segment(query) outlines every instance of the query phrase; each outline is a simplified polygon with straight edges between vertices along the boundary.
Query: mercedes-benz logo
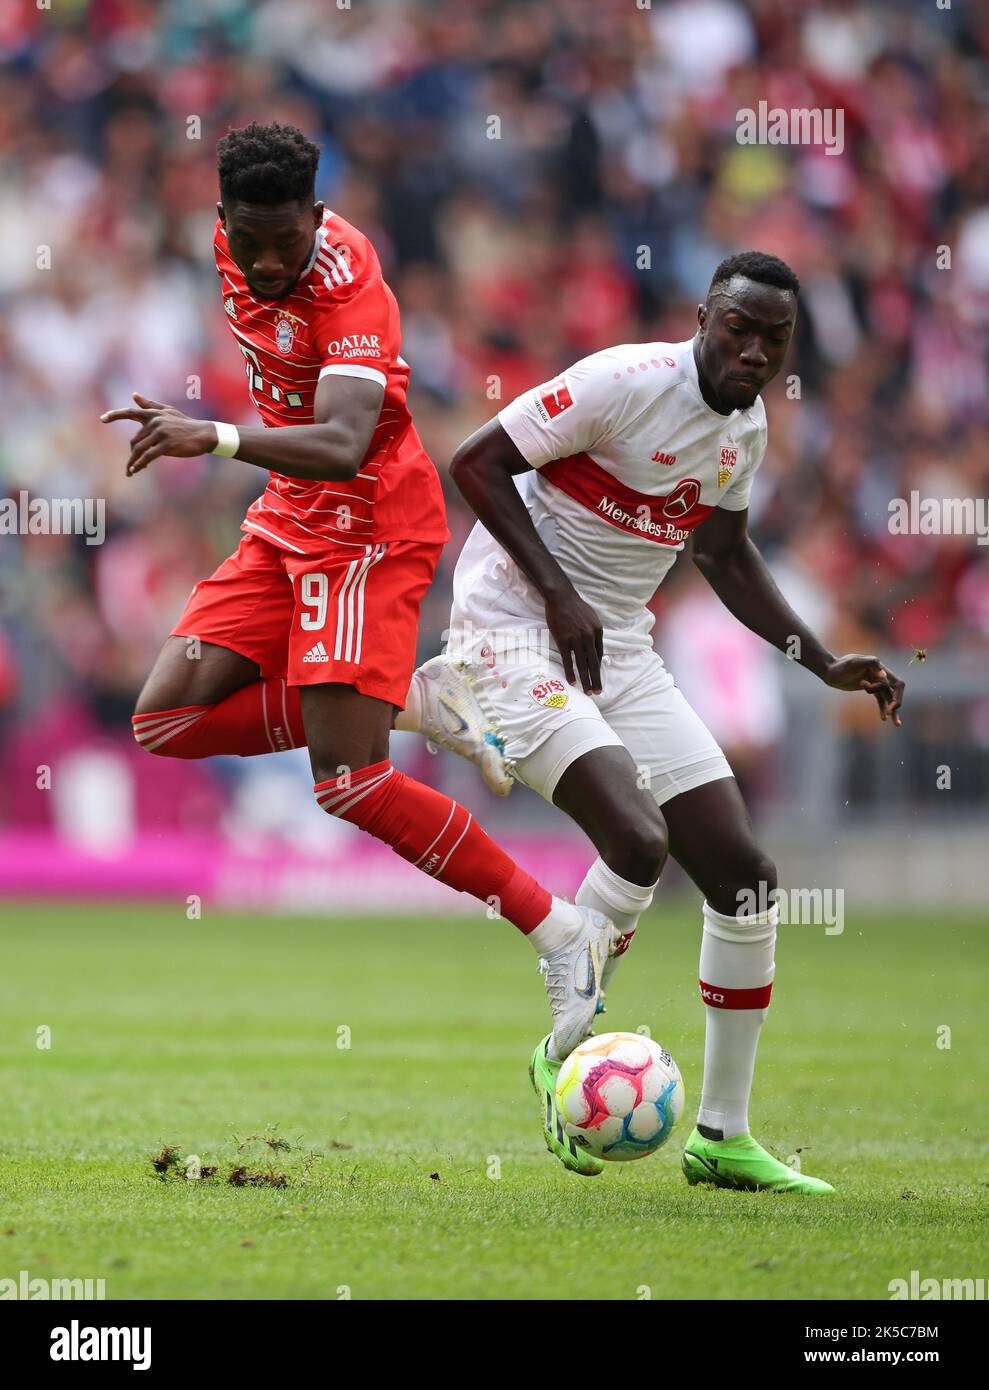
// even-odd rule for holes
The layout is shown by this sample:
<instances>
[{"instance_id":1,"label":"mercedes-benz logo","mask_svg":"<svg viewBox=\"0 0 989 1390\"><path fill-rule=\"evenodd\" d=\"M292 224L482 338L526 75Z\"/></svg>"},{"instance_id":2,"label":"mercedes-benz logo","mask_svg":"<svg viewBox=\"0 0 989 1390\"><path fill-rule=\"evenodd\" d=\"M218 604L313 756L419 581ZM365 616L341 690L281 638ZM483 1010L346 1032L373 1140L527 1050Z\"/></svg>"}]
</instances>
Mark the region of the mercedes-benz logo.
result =
<instances>
[{"instance_id":1,"label":"mercedes-benz logo","mask_svg":"<svg viewBox=\"0 0 989 1390\"><path fill-rule=\"evenodd\" d=\"M700 483L694 479L687 479L680 483L667 497L662 508L662 515L672 519L680 519L687 515L697 503L701 490Z\"/></svg>"}]
</instances>

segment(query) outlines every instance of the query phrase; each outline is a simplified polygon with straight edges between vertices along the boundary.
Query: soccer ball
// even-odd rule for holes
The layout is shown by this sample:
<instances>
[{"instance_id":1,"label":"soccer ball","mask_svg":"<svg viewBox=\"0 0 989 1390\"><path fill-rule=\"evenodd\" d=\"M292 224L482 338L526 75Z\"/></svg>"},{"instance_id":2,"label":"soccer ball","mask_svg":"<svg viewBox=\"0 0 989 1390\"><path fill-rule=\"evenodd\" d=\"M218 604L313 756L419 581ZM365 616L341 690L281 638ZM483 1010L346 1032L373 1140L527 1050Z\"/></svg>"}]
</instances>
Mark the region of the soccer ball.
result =
<instances>
[{"instance_id":1,"label":"soccer ball","mask_svg":"<svg viewBox=\"0 0 989 1390\"><path fill-rule=\"evenodd\" d=\"M685 1091L677 1064L659 1044L638 1033L618 1032L587 1038L563 1063L556 1082L557 1105L565 1133L594 1157L608 1161L622 1161L640 1158L657 1151L667 1140L683 1111Z\"/></svg>"}]
</instances>

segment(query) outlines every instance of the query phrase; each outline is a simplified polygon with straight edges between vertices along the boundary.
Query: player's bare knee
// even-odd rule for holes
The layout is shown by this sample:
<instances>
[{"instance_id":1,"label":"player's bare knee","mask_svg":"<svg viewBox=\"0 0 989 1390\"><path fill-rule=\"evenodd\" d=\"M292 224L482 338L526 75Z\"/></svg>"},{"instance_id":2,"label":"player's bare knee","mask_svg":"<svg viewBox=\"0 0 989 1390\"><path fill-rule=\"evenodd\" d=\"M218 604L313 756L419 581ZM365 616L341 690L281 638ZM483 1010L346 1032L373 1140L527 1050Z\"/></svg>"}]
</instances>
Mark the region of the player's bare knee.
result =
<instances>
[{"instance_id":1,"label":"player's bare knee","mask_svg":"<svg viewBox=\"0 0 989 1390\"><path fill-rule=\"evenodd\" d=\"M164 714L174 708L180 708L181 704L171 704L166 700L161 698L157 691L146 686L141 692L136 701L133 712L133 717L141 717L160 713Z\"/></svg>"},{"instance_id":2,"label":"player's bare knee","mask_svg":"<svg viewBox=\"0 0 989 1390\"><path fill-rule=\"evenodd\" d=\"M156 735L159 728L165 728L170 715L174 718L176 706L170 706L167 701L162 699L149 681L139 695L132 716L132 734L137 744L145 751L161 756L174 756L174 746L170 740L159 739Z\"/></svg>"},{"instance_id":3,"label":"player's bare knee","mask_svg":"<svg viewBox=\"0 0 989 1390\"><path fill-rule=\"evenodd\" d=\"M617 826L608 849L602 856L610 868L622 877L637 883L653 883L658 879L668 852L668 836L665 823L657 808L655 813L636 814Z\"/></svg>"},{"instance_id":4,"label":"player's bare knee","mask_svg":"<svg viewBox=\"0 0 989 1390\"><path fill-rule=\"evenodd\" d=\"M753 845L751 852L740 855L720 870L712 883L704 887L705 897L712 908L726 915L749 915L766 910L773 902L778 880L775 863L762 851Z\"/></svg>"},{"instance_id":5,"label":"player's bare knee","mask_svg":"<svg viewBox=\"0 0 989 1390\"><path fill-rule=\"evenodd\" d=\"M132 720L132 733L137 744L145 751L161 757L191 758L208 756L208 751L197 748L195 738L201 718L207 709L193 710L168 705L163 701L141 698L137 702Z\"/></svg>"},{"instance_id":6,"label":"player's bare knee","mask_svg":"<svg viewBox=\"0 0 989 1390\"><path fill-rule=\"evenodd\" d=\"M776 864L763 852L757 849L751 863L748 867L745 876L748 881L746 886L757 893L761 899L770 900L776 890L778 882Z\"/></svg>"},{"instance_id":7,"label":"player's bare knee","mask_svg":"<svg viewBox=\"0 0 989 1390\"><path fill-rule=\"evenodd\" d=\"M179 667L178 673L174 670L161 672L156 670L152 672L138 696L133 712L135 717L143 717L158 714L164 716L173 711L183 709L194 704L207 704L213 701L194 700L188 684L177 678L178 674L184 674Z\"/></svg>"},{"instance_id":8,"label":"player's bare knee","mask_svg":"<svg viewBox=\"0 0 989 1390\"><path fill-rule=\"evenodd\" d=\"M382 750L376 747L373 752L355 751L351 748L331 748L315 749L309 744L310 764L315 784L337 781L343 789L349 784L350 780L374 764L384 762L388 756L387 746Z\"/></svg>"},{"instance_id":9,"label":"player's bare knee","mask_svg":"<svg viewBox=\"0 0 989 1390\"><path fill-rule=\"evenodd\" d=\"M260 679L262 673L255 663L230 649L193 638L172 635L166 641L136 702L135 717L188 709L192 706L215 706L245 686Z\"/></svg>"},{"instance_id":10,"label":"player's bare knee","mask_svg":"<svg viewBox=\"0 0 989 1390\"><path fill-rule=\"evenodd\" d=\"M322 759L314 756L310 749L310 762L314 783L320 785L340 779L346 779L350 770L346 765L335 762L331 759Z\"/></svg>"},{"instance_id":11,"label":"player's bare knee","mask_svg":"<svg viewBox=\"0 0 989 1390\"><path fill-rule=\"evenodd\" d=\"M143 750L161 757L196 758L209 756L210 751L197 737L202 728L201 719L217 702L216 698L197 698L201 693L193 688L197 677L201 679L199 669L190 669L191 663L178 659L185 646L179 647L177 639L169 638L136 701L132 721L132 730L136 741ZM204 693L212 696L213 692L207 689Z\"/></svg>"},{"instance_id":12,"label":"player's bare knee","mask_svg":"<svg viewBox=\"0 0 989 1390\"><path fill-rule=\"evenodd\" d=\"M364 746L361 740L334 739L332 731L321 728L314 734L309 732L309 744L310 764L315 784L320 784L335 780L345 786L351 778L373 764L385 761L388 757L387 740L383 747L376 743L370 748ZM311 718L306 731L311 731L314 726Z\"/></svg>"}]
</instances>

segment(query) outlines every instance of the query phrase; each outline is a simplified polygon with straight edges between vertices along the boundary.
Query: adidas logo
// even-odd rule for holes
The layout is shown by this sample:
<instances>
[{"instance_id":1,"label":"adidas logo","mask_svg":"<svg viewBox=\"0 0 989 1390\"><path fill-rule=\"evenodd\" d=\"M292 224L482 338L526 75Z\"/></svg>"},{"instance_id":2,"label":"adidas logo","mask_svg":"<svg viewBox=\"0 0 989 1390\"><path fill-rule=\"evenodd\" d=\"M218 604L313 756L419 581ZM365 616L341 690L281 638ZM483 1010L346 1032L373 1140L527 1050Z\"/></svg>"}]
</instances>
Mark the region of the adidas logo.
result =
<instances>
[{"instance_id":1,"label":"adidas logo","mask_svg":"<svg viewBox=\"0 0 989 1390\"><path fill-rule=\"evenodd\" d=\"M223 306L225 311L233 320L237 320L237 314L236 305L232 294L224 302Z\"/></svg>"},{"instance_id":2,"label":"adidas logo","mask_svg":"<svg viewBox=\"0 0 989 1390\"><path fill-rule=\"evenodd\" d=\"M320 663L330 661L323 643L320 641L303 656L303 663Z\"/></svg>"}]
</instances>

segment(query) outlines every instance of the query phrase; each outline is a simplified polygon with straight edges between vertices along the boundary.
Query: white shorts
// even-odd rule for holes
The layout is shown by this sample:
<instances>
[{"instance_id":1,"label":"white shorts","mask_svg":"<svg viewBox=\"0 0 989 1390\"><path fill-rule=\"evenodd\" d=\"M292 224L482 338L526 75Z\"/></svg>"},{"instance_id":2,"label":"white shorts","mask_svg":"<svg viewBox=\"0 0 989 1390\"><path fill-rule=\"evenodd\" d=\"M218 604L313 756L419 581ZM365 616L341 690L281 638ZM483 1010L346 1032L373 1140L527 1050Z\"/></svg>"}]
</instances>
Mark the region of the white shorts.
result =
<instances>
[{"instance_id":1,"label":"white shorts","mask_svg":"<svg viewBox=\"0 0 989 1390\"><path fill-rule=\"evenodd\" d=\"M514 775L551 803L558 782L568 767L587 752L600 747L625 746L633 759L640 784L651 790L659 806L691 788L734 775L720 747L674 683L658 654L650 648L603 657L601 696L591 696L567 682L561 665L535 652L512 651L509 659L496 661L492 648L482 644L472 652L469 668L478 702L504 742L505 754Z\"/></svg>"}]
</instances>

